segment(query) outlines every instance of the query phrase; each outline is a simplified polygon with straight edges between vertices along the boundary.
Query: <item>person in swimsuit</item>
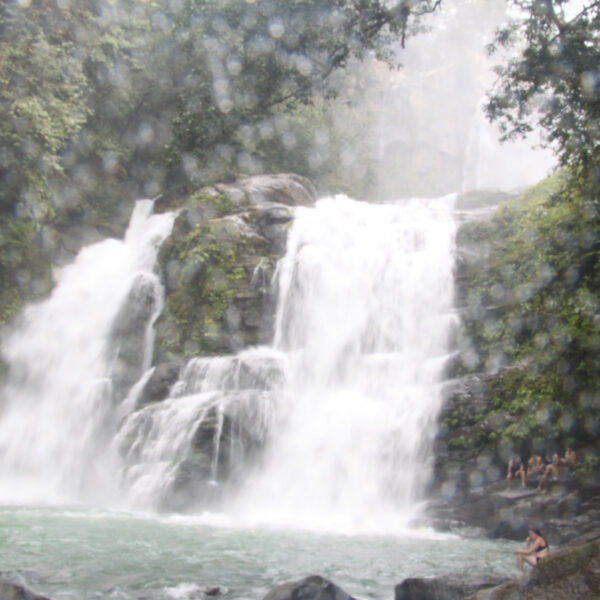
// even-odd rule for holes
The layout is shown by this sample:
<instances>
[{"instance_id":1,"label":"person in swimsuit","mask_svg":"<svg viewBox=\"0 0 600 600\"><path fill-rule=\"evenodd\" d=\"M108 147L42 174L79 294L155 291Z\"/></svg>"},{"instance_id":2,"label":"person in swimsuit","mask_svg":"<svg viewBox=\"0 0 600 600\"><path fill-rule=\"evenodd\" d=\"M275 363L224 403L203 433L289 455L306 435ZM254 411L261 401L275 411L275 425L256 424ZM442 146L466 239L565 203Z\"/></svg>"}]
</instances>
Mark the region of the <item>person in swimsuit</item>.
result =
<instances>
[{"instance_id":1,"label":"person in swimsuit","mask_svg":"<svg viewBox=\"0 0 600 600\"><path fill-rule=\"evenodd\" d=\"M549 555L549 546L539 529L530 528L527 540L528 545L525 550L518 549L513 552L517 555L518 569L523 572L523 563L526 562L531 565L534 566L543 558Z\"/></svg>"}]
</instances>

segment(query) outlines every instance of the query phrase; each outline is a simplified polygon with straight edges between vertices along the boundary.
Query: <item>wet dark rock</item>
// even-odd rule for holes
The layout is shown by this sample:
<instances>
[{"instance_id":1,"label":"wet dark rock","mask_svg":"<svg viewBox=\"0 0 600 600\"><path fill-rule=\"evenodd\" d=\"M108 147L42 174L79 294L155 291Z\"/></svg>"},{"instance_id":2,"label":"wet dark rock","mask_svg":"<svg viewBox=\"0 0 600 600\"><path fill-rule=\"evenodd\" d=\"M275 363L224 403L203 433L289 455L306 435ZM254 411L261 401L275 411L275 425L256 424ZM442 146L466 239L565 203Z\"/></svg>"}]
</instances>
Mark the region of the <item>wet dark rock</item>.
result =
<instances>
[{"instance_id":1,"label":"wet dark rock","mask_svg":"<svg viewBox=\"0 0 600 600\"><path fill-rule=\"evenodd\" d=\"M597 507L600 497L600 489L593 486L583 486L578 482L561 483L557 482L551 485L548 493L542 494L536 491L537 480L530 481L525 489L515 483L513 489L508 490L506 482L503 478L500 482L484 486L476 490L459 490L452 488L446 496L439 494L430 501L429 511L438 528L445 530L460 531L466 528L475 528L487 537L520 540L526 539L528 527L539 527L551 545L556 547L580 541L589 541L590 537L584 535L589 532L592 537L599 528L600 511Z\"/></svg>"},{"instance_id":2,"label":"wet dark rock","mask_svg":"<svg viewBox=\"0 0 600 600\"><path fill-rule=\"evenodd\" d=\"M0 581L0 600L49 600L47 597L40 595L25 587L20 585L5 581Z\"/></svg>"},{"instance_id":3,"label":"wet dark rock","mask_svg":"<svg viewBox=\"0 0 600 600\"><path fill-rule=\"evenodd\" d=\"M407 578L395 587L395 600L461 600L483 589L500 585L505 579L494 578L490 579L482 577L462 575L447 575L433 578Z\"/></svg>"},{"instance_id":4,"label":"wet dark rock","mask_svg":"<svg viewBox=\"0 0 600 600\"><path fill-rule=\"evenodd\" d=\"M137 404L137 408L150 403L161 401L168 397L172 386L177 381L181 368L181 364L177 362L163 363L156 366L152 374L142 389Z\"/></svg>"},{"instance_id":5,"label":"wet dark rock","mask_svg":"<svg viewBox=\"0 0 600 600\"><path fill-rule=\"evenodd\" d=\"M160 510L173 511L184 511L213 508L233 489L238 487L256 458L263 449L266 440L256 413L260 408L258 404L265 401L267 393L251 390L239 392L224 392L219 403L207 406L201 418L190 424L190 446L184 458L175 465L172 481L165 484L159 504ZM151 428L153 419L160 419L161 403L146 405L138 414L139 429L123 441L121 452L131 466L135 466L141 457L136 453L136 440Z\"/></svg>"},{"instance_id":6,"label":"wet dark rock","mask_svg":"<svg viewBox=\"0 0 600 600\"><path fill-rule=\"evenodd\" d=\"M139 379L142 374L147 332L150 321L157 308L158 298L157 281L141 273L134 281L128 294L116 317L109 335L109 360L112 364L112 377L116 398L121 399L133 383Z\"/></svg>"},{"instance_id":7,"label":"wet dark rock","mask_svg":"<svg viewBox=\"0 0 600 600\"><path fill-rule=\"evenodd\" d=\"M223 591L220 586L211 586L204 588L203 593L207 596L211 596L211 597L220 595L224 592Z\"/></svg>"},{"instance_id":8,"label":"wet dark rock","mask_svg":"<svg viewBox=\"0 0 600 600\"><path fill-rule=\"evenodd\" d=\"M284 253L287 236L287 230L290 223L293 219L293 210L287 206L275 205L273 206L264 208L261 212L256 221L258 229L261 235L268 239L271 243L275 252L280 253Z\"/></svg>"},{"instance_id":9,"label":"wet dark rock","mask_svg":"<svg viewBox=\"0 0 600 600\"><path fill-rule=\"evenodd\" d=\"M351 596L332 582L318 575L312 575L298 581L281 584L273 589L265 596L263 600L353 600Z\"/></svg>"}]
</instances>

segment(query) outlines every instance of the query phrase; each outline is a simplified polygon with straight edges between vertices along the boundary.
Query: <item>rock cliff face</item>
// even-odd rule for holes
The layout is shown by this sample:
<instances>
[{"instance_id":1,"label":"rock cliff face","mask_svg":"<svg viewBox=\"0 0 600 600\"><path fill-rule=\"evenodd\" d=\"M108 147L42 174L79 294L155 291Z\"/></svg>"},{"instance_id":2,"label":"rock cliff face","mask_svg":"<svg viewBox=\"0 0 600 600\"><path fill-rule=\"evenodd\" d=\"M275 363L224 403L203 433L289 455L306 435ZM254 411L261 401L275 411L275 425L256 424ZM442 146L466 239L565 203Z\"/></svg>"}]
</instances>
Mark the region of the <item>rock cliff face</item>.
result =
<instances>
[{"instance_id":1,"label":"rock cliff face","mask_svg":"<svg viewBox=\"0 0 600 600\"><path fill-rule=\"evenodd\" d=\"M160 270L166 288L165 307L156 324L154 363L161 363L196 355L224 354L269 341L272 332L273 302L271 283L276 263L285 250L286 232L293 218L294 206L309 206L315 202L315 189L308 180L294 175L263 175L244 178L229 184L219 184L199 191L177 207L179 211L171 236L163 245L160 255Z\"/></svg>"},{"instance_id":2,"label":"rock cliff face","mask_svg":"<svg viewBox=\"0 0 600 600\"><path fill-rule=\"evenodd\" d=\"M435 458L433 493L452 503L460 502L468 495L471 489L477 489L486 484L496 482L503 477L502 458L498 456L495 445L486 443L490 433L500 428L499 416L489 417L490 405L486 392L490 377L482 370L468 368L476 353L473 342L465 333L465 323L485 320L488 307L470 304L469 291L470 287L469 272L473 265L485 263L486 254L485 240L473 239L469 232L473 225L487 222L500 203L505 201L511 196L496 192L472 192L458 196L457 205L462 223L457 232L457 255L455 267L455 301L461 324L456 344L456 353L446 366L445 401L438 418L438 433L436 437L434 450Z\"/></svg>"}]
</instances>

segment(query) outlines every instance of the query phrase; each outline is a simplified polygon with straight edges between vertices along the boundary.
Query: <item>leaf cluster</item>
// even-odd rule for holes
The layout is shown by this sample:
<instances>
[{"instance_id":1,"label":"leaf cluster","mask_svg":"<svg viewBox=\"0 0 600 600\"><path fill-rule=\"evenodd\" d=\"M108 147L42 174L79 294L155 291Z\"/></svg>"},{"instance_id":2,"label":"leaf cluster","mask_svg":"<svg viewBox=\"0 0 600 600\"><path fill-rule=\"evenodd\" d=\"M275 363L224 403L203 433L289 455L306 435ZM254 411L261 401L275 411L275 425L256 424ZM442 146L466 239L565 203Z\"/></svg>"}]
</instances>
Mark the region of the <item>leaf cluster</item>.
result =
<instances>
[{"instance_id":1,"label":"leaf cluster","mask_svg":"<svg viewBox=\"0 0 600 600\"><path fill-rule=\"evenodd\" d=\"M490 119L499 123L503 140L525 135L538 126L544 131L547 145L556 151L562 165L569 165L582 182L597 189L600 181L600 29L600 3L596 0L512 0L512 4L518 9L518 17L497 32L495 42L489 49L492 53L501 49L509 51L507 63L497 68L498 79L495 87L489 95L486 111Z\"/></svg>"}]
</instances>

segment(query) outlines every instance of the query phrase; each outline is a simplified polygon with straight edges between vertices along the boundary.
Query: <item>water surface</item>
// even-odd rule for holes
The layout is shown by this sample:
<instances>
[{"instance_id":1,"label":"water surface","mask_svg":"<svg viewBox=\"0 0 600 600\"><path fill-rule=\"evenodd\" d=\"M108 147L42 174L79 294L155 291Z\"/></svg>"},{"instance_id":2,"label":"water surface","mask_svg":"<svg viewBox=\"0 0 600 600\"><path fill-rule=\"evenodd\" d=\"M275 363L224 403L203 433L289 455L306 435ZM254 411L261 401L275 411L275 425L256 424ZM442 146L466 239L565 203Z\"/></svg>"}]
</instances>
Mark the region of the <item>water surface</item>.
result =
<instances>
[{"instance_id":1,"label":"water surface","mask_svg":"<svg viewBox=\"0 0 600 600\"><path fill-rule=\"evenodd\" d=\"M218 516L189 517L147 515L45 507L2 506L0 510L0 564L4 574L56 600L157 600L202 598L205 587L218 586L222 588L222 598L259 600L276 585L316 573L329 579L357 598L392 599L395 585L407 577L462 573L512 576L516 574L512 541L468 540L423 530L403 536L349 536L263 528L257 529L217 526Z\"/></svg>"}]
</instances>

